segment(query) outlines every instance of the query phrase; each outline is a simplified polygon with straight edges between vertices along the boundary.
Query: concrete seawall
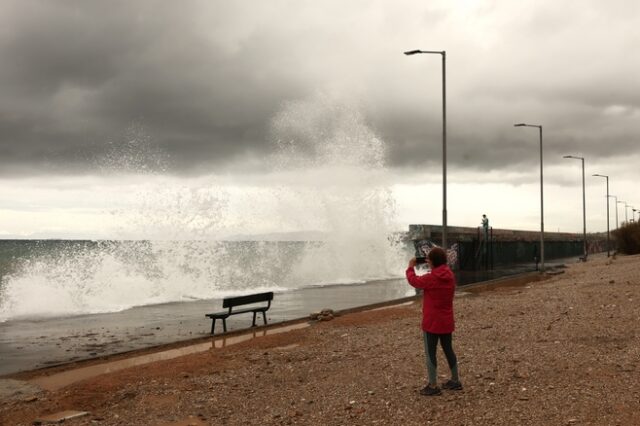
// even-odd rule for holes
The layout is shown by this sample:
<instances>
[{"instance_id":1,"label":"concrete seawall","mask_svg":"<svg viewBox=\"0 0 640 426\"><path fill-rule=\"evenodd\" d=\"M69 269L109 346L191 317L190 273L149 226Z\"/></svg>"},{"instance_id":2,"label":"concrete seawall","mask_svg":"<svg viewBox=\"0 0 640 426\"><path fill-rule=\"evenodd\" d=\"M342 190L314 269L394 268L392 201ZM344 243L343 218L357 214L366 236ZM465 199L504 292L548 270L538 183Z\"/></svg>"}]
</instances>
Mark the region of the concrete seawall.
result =
<instances>
[{"instance_id":1,"label":"concrete seawall","mask_svg":"<svg viewBox=\"0 0 640 426\"><path fill-rule=\"evenodd\" d=\"M478 270L522 264L536 264L540 259L540 233L535 231L489 228L486 237L481 227L467 227L447 226L448 233L449 251L455 251L455 263L450 263L459 269L468 270ZM569 258L582 256L584 252L583 234L579 233L545 232L544 237L545 260ZM416 224L410 226L405 238L413 243L417 250L427 242L440 244L442 240L442 226L436 225ZM587 252L591 254L606 251L606 234L598 233L587 234Z\"/></svg>"},{"instance_id":2,"label":"concrete seawall","mask_svg":"<svg viewBox=\"0 0 640 426\"><path fill-rule=\"evenodd\" d=\"M496 241L520 241L537 242L540 238L540 231L515 230L509 229L490 228L491 237ZM429 239L437 242L442 240L442 226L438 225L420 224L410 224L407 238L411 240ZM448 238L451 242L460 241L472 241L481 237L482 231L481 227L469 227L447 226ZM583 241L583 233L546 232L544 234L545 241ZM606 233L590 233L586 235L588 243L597 242L606 242Z\"/></svg>"}]
</instances>

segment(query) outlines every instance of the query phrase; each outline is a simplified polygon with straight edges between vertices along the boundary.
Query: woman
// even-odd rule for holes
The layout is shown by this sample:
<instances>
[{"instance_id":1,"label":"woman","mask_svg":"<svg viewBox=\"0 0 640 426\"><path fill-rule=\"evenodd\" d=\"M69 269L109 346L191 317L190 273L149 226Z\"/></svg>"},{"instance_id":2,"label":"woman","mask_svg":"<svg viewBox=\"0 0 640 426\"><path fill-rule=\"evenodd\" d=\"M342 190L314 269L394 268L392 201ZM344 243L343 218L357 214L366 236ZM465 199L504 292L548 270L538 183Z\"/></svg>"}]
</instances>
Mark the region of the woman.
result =
<instances>
[{"instance_id":1,"label":"woman","mask_svg":"<svg viewBox=\"0 0 640 426\"><path fill-rule=\"evenodd\" d=\"M462 385L458 377L457 364L457 359L452 346L452 334L454 327L453 300L456 286L454 274L447 265L447 257L445 251L438 246L429 251L426 260L430 268L430 273L418 277L415 272L416 258L410 260L406 273L409 284L415 288L423 290L423 309L422 328L427 361L428 383L420 392L423 396L440 395L441 391L437 384L437 362L436 351L439 340L451 371L451 379L442 385L443 388L453 390L462 390Z\"/></svg>"}]
</instances>

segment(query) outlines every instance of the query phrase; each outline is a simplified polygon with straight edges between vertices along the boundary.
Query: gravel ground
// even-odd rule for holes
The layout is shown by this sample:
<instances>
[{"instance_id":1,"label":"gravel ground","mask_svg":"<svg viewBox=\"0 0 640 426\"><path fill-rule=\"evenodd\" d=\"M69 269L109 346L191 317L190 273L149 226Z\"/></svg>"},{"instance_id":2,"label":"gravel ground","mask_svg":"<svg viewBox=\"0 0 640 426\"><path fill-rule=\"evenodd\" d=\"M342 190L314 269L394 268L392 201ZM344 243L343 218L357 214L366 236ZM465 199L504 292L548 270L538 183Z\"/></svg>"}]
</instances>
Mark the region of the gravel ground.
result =
<instances>
[{"instance_id":1,"label":"gravel ground","mask_svg":"<svg viewBox=\"0 0 640 426\"><path fill-rule=\"evenodd\" d=\"M108 374L52 392L24 393L4 398L0 411L0 425L29 425L39 416L65 410L90 411L89 415L64 422L70 425L274 425L289 424L312 425L437 425L640 425L640 335L637 328L640 318L640 255L614 258L595 257L585 264L568 265L565 273L520 287L502 287L491 291L459 293L455 303L457 329L453 338L464 390L444 392L441 396L423 397L417 392L425 384L426 372L421 333L419 303L345 315L326 322L318 322L305 329L263 337L232 346ZM442 351L438 352L440 380L445 381L448 370Z\"/></svg>"}]
</instances>

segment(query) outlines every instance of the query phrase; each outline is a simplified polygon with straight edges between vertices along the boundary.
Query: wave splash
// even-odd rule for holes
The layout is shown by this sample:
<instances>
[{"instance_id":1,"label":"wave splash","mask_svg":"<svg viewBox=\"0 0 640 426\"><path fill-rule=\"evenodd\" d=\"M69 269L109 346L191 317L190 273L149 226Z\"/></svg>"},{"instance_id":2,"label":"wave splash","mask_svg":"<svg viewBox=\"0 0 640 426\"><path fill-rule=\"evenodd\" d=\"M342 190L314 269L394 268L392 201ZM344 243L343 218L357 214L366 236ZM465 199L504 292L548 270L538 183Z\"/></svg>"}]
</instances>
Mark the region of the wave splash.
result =
<instances>
[{"instance_id":1,"label":"wave splash","mask_svg":"<svg viewBox=\"0 0 640 426\"><path fill-rule=\"evenodd\" d=\"M403 270L404 246L392 238L395 214L388 173L384 165L385 145L367 125L359 109L333 101L324 95L313 99L287 103L273 119L271 135L275 153L266 161L273 166L262 175L230 179L214 175L176 181L144 170L150 179L137 187L137 204L111 211L120 222L114 241L102 241L56 248L53 252L28 257L0 282L0 320L120 311L136 306L170 302L222 297L226 295L266 290L284 291L308 286L339 283L354 283L400 276ZM279 235L281 240L290 235L313 235L314 241L237 241L265 239L264 234Z\"/></svg>"}]
</instances>

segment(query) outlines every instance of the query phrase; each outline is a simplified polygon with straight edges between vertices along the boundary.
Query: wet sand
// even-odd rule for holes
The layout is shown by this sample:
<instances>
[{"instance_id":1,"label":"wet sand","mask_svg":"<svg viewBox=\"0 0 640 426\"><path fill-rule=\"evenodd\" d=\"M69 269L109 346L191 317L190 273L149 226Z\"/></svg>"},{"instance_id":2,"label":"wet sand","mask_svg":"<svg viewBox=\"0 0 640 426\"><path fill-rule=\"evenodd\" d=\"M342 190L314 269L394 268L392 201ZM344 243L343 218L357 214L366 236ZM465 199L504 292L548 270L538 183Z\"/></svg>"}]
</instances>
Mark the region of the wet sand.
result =
<instances>
[{"instance_id":1,"label":"wet sand","mask_svg":"<svg viewBox=\"0 0 640 426\"><path fill-rule=\"evenodd\" d=\"M39 392L31 389L5 397L0 412L0 424L27 425L39 416L72 410L90 413L67 422L73 425L129 425L133 424L184 425L300 424L309 425L374 424L532 425L549 424L587 424L596 425L637 424L640 410L640 335L634 327L640 317L640 256L611 258L593 257L588 263L569 265L564 274L494 289L479 289L459 293L456 302L457 329L453 338L465 390L428 398L418 395L426 376L419 324L420 303L343 315L331 321L314 323L303 329L263 336L227 346L100 375L56 390ZM17 379L37 381L45 372L23 373ZM439 353L440 380L446 380L446 363Z\"/></svg>"}]
</instances>

